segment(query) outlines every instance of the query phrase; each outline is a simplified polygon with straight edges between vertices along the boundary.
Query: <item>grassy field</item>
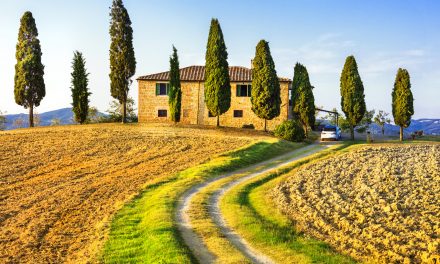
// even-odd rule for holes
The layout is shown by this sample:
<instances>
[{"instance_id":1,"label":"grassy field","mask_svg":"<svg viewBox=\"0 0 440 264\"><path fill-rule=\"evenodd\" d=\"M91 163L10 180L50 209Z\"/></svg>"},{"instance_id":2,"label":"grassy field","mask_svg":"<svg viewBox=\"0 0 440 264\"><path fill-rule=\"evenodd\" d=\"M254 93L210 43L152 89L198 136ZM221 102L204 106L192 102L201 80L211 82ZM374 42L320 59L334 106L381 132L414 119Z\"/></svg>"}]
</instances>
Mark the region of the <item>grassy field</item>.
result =
<instances>
[{"instance_id":1,"label":"grassy field","mask_svg":"<svg viewBox=\"0 0 440 264\"><path fill-rule=\"evenodd\" d=\"M266 134L253 131L234 129L205 129L194 127L163 125L135 125L101 124L96 125L51 127L0 132L1 155L0 160L0 262L36 262L41 263L70 261L78 263L90 260L102 246L110 218L119 209L147 186L147 190L157 189L155 184L169 176L207 161L221 153L247 145L258 140L269 139ZM242 161L237 153L227 157L231 160L230 166L240 166L234 160ZM197 173L187 172L178 176L184 178L189 175L194 175L194 182L202 177ZM170 195L165 191L164 196Z\"/></svg>"},{"instance_id":2,"label":"grassy field","mask_svg":"<svg viewBox=\"0 0 440 264\"><path fill-rule=\"evenodd\" d=\"M293 170L302 165L307 163L335 153L335 149L340 149L346 147L336 146L330 149L319 152L309 157L301 159L278 171L266 174L241 184L229 191L221 201L221 210L228 224L249 242L253 247L269 256L275 261L283 263L354 263L354 261L337 253L333 250L325 243L316 240L295 231L290 220L277 209L277 206L271 197L271 191L279 182L286 178L286 173ZM296 154L300 156L301 152Z\"/></svg>"},{"instance_id":3,"label":"grassy field","mask_svg":"<svg viewBox=\"0 0 440 264\"><path fill-rule=\"evenodd\" d=\"M174 222L174 214L177 198L190 187L207 179L226 172L235 170L286 152L292 149L296 144L271 139L254 143L238 150L230 152L213 159L206 163L186 170L155 184L150 185L137 197L117 213L111 226L109 238L105 245L104 251L101 260L106 263L133 263L137 262L152 263L192 263L194 259L179 237L177 228Z\"/></svg>"}]
</instances>

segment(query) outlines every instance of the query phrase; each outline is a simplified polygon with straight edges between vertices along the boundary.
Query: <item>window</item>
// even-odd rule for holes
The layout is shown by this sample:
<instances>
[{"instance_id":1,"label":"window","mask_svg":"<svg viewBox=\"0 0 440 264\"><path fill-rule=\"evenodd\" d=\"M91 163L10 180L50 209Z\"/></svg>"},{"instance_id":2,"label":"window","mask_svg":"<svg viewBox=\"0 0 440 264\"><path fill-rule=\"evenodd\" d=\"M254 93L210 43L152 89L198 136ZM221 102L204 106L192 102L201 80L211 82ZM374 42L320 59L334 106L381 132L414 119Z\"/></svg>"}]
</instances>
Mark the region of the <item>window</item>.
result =
<instances>
[{"instance_id":1,"label":"window","mask_svg":"<svg viewBox=\"0 0 440 264\"><path fill-rule=\"evenodd\" d=\"M158 110L158 117L167 117L167 110Z\"/></svg>"},{"instance_id":2,"label":"window","mask_svg":"<svg viewBox=\"0 0 440 264\"><path fill-rule=\"evenodd\" d=\"M156 83L156 95L168 95L169 89L169 83Z\"/></svg>"},{"instance_id":3,"label":"window","mask_svg":"<svg viewBox=\"0 0 440 264\"><path fill-rule=\"evenodd\" d=\"M215 117L211 112L211 111L208 110L208 117Z\"/></svg>"},{"instance_id":4,"label":"window","mask_svg":"<svg viewBox=\"0 0 440 264\"><path fill-rule=\"evenodd\" d=\"M243 110L234 110L233 114L234 116L234 118L239 118L243 117Z\"/></svg>"},{"instance_id":5,"label":"window","mask_svg":"<svg viewBox=\"0 0 440 264\"><path fill-rule=\"evenodd\" d=\"M243 84L237 84L236 89L236 96L239 97L251 97L251 85L249 84L241 85Z\"/></svg>"}]
</instances>

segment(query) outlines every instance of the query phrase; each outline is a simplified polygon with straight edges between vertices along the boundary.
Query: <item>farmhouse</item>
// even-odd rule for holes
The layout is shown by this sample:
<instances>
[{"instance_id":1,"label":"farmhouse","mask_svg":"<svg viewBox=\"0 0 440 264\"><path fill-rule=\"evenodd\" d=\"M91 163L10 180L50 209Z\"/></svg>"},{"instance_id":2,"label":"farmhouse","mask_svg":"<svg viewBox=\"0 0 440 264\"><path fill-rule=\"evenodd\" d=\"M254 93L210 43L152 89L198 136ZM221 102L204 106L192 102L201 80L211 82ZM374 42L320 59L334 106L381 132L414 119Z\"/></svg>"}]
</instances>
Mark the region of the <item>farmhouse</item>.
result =
<instances>
[{"instance_id":1,"label":"farmhouse","mask_svg":"<svg viewBox=\"0 0 440 264\"><path fill-rule=\"evenodd\" d=\"M256 116L251 109L251 103L250 98L252 78L251 69L245 67L235 66L230 66L229 71L231 86L231 107L227 112L220 116L220 123L222 126L235 127L240 127L252 125L257 129L262 130L264 127L264 121ZM181 122L187 124L212 125L216 125L216 118L209 113L204 101L204 92L205 70L205 66L191 66L180 69L181 87L182 92L181 115ZM169 71L143 76L137 79L139 86L139 122L170 122L168 102L169 80ZM289 115L289 91L291 88L291 80L287 78L279 78L281 91L281 107L280 116L267 122L267 128L271 130L283 121L288 119Z\"/></svg>"}]
</instances>

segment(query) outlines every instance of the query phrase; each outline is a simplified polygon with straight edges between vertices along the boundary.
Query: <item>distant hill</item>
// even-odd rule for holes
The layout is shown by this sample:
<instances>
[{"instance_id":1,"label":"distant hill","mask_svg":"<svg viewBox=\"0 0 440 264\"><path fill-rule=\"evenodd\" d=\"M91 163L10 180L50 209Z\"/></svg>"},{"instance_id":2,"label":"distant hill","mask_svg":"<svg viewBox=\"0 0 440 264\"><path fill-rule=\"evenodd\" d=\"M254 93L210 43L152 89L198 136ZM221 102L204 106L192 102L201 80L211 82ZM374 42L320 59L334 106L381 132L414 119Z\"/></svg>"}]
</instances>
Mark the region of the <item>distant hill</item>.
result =
<instances>
[{"instance_id":1,"label":"distant hill","mask_svg":"<svg viewBox=\"0 0 440 264\"><path fill-rule=\"evenodd\" d=\"M56 110L50 111L39 114L40 122L39 126L47 126L51 125L51 121L54 119L59 119L61 124L64 125L69 124L73 124L73 115L72 108L64 108ZM15 129L14 124L15 120L19 119L23 119L23 126L28 127L28 123L29 114L11 114L9 115L5 115L6 119L6 130ZM98 115L101 116L105 116L104 113L99 112Z\"/></svg>"},{"instance_id":2,"label":"distant hill","mask_svg":"<svg viewBox=\"0 0 440 264\"><path fill-rule=\"evenodd\" d=\"M40 126L47 126L51 125L51 120L56 119L60 119L60 123L63 125L69 124L73 124L73 113L71 108L63 108L57 110L46 112L39 114L40 118ZM405 133L411 133L419 130L423 130L425 134L434 135L440 135L440 119L420 119L416 120L412 120L409 128L405 129ZM7 120L6 127L7 130L13 129L17 128L13 124L16 119L22 118L24 122L24 127L28 127L28 114L13 114L9 115L5 115ZM389 124L385 124L385 131L386 135L399 135L399 127L395 125ZM381 133L381 128L377 124L373 123L370 128L373 133L377 134ZM107 115L99 111L98 116L105 116ZM324 124L329 122L325 120L321 120Z\"/></svg>"},{"instance_id":3,"label":"distant hill","mask_svg":"<svg viewBox=\"0 0 440 264\"><path fill-rule=\"evenodd\" d=\"M417 120L412 120L410 126L404 130L404 134L409 134L415 131L423 130L425 135L440 135L440 119L419 119ZM398 135L400 132L400 127L392 124L385 124L385 134L390 136L393 135ZM369 127L373 134L381 134L381 127L374 123ZM326 124L329 122L326 120L319 120Z\"/></svg>"},{"instance_id":4,"label":"distant hill","mask_svg":"<svg viewBox=\"0 0 440 264\"><path fill-rule=\"evenodd\" d=\"M440 119L419 119L417 120L412 120L410 125L408 128L404 129L404 132L408 134L417 131L423 130L424 134L429 135L440 135ZM385 127L385 133L388 135L398 135L399 133L399 129L400 129L397 125L386 124ZM371 129L374 133L381 133L381 129L379 125L375 124L372 124Z\"/></svg>"}]
</instances>

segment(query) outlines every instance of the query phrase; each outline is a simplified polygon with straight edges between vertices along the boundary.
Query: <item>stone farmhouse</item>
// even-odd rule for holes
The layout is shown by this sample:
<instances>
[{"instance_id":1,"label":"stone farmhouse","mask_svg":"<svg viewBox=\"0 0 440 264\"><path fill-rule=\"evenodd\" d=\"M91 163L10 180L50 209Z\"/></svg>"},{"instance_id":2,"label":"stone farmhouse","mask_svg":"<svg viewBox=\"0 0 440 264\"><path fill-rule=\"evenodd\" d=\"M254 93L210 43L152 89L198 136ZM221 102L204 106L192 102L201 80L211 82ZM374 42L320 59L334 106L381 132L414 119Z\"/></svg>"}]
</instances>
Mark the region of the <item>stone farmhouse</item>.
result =
<instances>
[{"instance_id":1,"label":"stone farmhouse","mask_svg":"<svg viewBox=\"0 0 440 264\"><path fill-rule=\"evenodd\" d=\"M251 103L250 98L252 78L251 75L251 69L245 67L235 66L230 66L229 71L231 86L231 107L227 112L220 116L220 125L230 127L243 127L253 125L256 129L260 130L264 129L264 120L256 116L251 109ZM205 70L205 66L191 66L180 69L181 87L182 92L181 111L181 123L187 124L210 125L216 126L216 118L209 113L204 101L204 92ZM169 71L142 76L137 79L139 90L139 113L139 122L170 122L168 102L169 80ZM279 117L267 121L267 129L272 130L283 121L289 119L289 91L291 88L291 80L287 78L279 78L281 91L281 112Z\"/></svg>"}]
</instances>

